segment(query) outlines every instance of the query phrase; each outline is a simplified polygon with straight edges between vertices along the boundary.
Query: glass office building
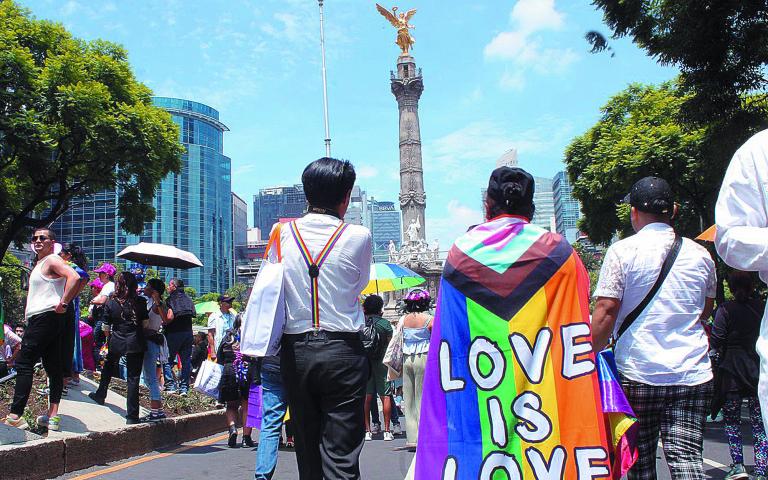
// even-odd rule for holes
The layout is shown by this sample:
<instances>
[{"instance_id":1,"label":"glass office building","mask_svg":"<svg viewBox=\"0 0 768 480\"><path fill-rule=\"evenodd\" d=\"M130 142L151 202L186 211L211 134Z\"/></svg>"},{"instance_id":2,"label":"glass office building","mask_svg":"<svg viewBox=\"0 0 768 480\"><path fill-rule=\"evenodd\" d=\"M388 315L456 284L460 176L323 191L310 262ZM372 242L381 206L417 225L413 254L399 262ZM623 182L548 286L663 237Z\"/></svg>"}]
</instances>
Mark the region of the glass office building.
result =
<instances>
[{"instance_id":1,"label":"glass office building","mask_svg":"<svg viewBox=\"0 0 768 480\"><path fill-rule=\"evenodd\" d=\"M307 204L302 185L298 184L293 186L284 186L261 189L258 194L254 196L254 201L253 205L254 213L254 226L260 230L262 238L267 238L273 225L281 219L292 219L301 217L306 210Z\"/></svg>"},{"instance_id":2,"label":"glass office building","mask_svg":"<svg viewBox=\"0 0 768 480\"><path fill-rule=\"evenodd\" d=\"M580 202L572 196L572 186L566 173L562 171L557 173L553 179L553 186L556 226L557 233L565 237L570 243L574 243L578 237L578 230L577 223L581 216Z\"/></svg>"},{"instance_id":3,"label":"glass office building","mask_svg":"<svg viewBox=\"0 0 768 480\"><path fill-rule=\"evenodd\" d=\"M211 107L193 101L155 96L152 103L169 111L181 130L181 143L185 146L180 173L168 175L160 184L153 203L156 213L155 221L146 223L141 235L128 234L120 229L117 211L119 192L103 192L95 196L74 201L71 209L57 221L54 227L62 240L78 242L84 247L93 265L104 261L115 262L117 253L125 247L142 241L169 244L194 253L205 267L187 270L161 269L163 277L177 276L199 293L224 292L231 284L233 261L231 174L230 159L223 154L223 133L229 129L219 121L219 113Z\"/></svg>"},{"instance_id":4,"label":"glass office building","mask_svg":"<svg viewBox=\"0 0 768 480\"><path fill-rule=\"evenodd\" d=\"M248 230L247 207L247 202L232 191L232 220L233 232L232 236L233 242L234 266L247 261L247 244Z\"/></svg>"},{"instance_id":5,"label":"glass office building","mask_svg":"<svg viewBox=\"0 0 768 480\"><path fill-rule=\"evenodd\" d=\"M402 237L401 232L401 214L396 209L394 202L378 201L371 198L368 204L370 227L372 235L374 262L387 262L389 258L389 253L388 249L390 241L393 241L398 250L400 249Z\"/></svg>"},{"instance_id":6,"label":"glass office building","mask_svg":"<svg viewBox=\"0 0 768 480\"><path fill-rule=\"evenodd\" d=\"M535 184L534 198L533 199L535 207L535 213L531 223L541 227L549 231L555 231L555 212L553 192L553 183L551 179L547 178L534 176Z\"/></svg>"}]
</instances>

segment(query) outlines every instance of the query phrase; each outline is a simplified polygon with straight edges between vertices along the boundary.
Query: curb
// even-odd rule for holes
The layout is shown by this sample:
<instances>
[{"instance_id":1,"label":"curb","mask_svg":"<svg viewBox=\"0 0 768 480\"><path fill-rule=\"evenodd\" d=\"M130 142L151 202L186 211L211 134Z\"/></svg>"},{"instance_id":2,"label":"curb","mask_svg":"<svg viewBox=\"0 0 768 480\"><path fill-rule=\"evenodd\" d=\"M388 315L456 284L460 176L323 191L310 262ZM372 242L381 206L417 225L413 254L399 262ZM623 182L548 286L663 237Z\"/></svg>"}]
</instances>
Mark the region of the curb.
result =
<instances>
[{"instance_id":1,"label":"curb","mask_svg":"<svg viewBox=\"0 0 768 480\"><path fill-rule=\"evenodd\" d=\"M225 410L205 412L176 417L158 423L129 426L121 430L98 432L64 438L38 440L5 450L0 450L0 480L41 480L143 454L166 447L176 445L223 431L226 424Z\"/></svg>"}]
</instances>

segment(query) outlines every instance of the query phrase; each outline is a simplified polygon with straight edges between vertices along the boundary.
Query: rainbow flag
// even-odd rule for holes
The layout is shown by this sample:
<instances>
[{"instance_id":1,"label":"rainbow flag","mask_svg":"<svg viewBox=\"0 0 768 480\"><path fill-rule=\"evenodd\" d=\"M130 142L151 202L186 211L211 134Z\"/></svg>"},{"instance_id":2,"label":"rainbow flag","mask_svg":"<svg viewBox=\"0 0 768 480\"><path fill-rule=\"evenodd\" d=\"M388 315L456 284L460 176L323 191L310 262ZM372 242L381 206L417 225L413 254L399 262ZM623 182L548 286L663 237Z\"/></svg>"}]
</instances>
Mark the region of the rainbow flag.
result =
<instances>
[{"instance_id":1,"label":"rainbow flag","mask_svg":"<svg viewBox=\"0 0 768 480\"><path fill-rule=\"evenodd\" d=\"M473 228L456 241L449 253L443 273L424 380L415 475L415 479L571 479L610 478L611 464L607 421L603 413L595 357L592 351L589 318L589 278L584 266L567 241L517 217L503 216Z\"/></svg>"}]
</instances>

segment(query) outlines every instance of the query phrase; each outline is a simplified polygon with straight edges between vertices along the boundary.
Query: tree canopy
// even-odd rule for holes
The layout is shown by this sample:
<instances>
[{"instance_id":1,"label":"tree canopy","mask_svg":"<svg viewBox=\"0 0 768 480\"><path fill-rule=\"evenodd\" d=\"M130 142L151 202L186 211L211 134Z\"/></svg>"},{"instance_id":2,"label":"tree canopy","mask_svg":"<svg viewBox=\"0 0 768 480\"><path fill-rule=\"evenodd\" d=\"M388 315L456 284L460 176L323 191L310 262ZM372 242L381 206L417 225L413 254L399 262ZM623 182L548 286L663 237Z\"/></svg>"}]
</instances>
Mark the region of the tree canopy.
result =
<instances>
[{"instance_id":1,"label":"tree canopy","mask_svg":"<svg viewBox=\"0 0 768 480\"><path fill-rule=\"evenodd\" d=\"M134 77L124 49L120 46L103 40L87 41L75 38L60 24L35 19L29 12L10 0L0 0L0 233L0 258L13 241L21 241L30 229L50 224L68 208L73 198L86 196L107 189L117 189L120 195L119 212L122 228L131 233L141 233L145 222L153 220L155 215L152 200L159 183L168 173L180 171L183 148L179 142L179 131L169 114L151 104L151 91Z\"/></svg>"},{"instance_id":2,"label":"tree canopy","mask_svg":"<svg viewBox=\"0 0 768 480\"><path fill-rule=\"evenodd\" d=\"M615 233L628 227L628 217L624 211L623 222L619 204L634 182L645 176L652 175L664 178L669 182L681 210L676 225L682 234L694 236L714 221L714 205L724 173L731 155L731 141L724 148L721 141L726 132L722 124L716 122L708 126L692 127L679 122L681 111L692 94L686 92L674 81L657 86L634 84L610 99L602 109L599 121L590 130L573 140L566 150L565 159L567 171L573 183L574 196L581 201L584 216L579 227L596 243L608 243ZM754 128L742 128L732 133L738 143L754 133Z\"/></svg>"}]
</instances>

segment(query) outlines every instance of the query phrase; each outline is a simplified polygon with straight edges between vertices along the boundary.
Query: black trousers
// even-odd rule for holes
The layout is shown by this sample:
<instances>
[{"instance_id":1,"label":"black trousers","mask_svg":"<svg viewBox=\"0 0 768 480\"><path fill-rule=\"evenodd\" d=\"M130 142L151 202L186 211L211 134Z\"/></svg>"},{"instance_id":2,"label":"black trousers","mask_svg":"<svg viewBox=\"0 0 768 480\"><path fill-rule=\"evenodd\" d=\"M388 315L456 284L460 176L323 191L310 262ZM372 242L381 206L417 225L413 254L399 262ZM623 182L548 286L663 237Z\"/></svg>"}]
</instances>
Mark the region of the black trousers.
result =
<instances>
[{"instance_id":1,"label":"black trousers","mask_svg":"<svg viewBox=\"0 0 768 480\"><path fill-rule=\"evenodd\" d=\"M26 406L33 384L34 366L41 357L44 367L49 379L49 403L60 403L63 386L63 380L61 360L61 337L65 322L64 314L56 314L53 310L30 317L27 321L28 324L23 337L20 352L15 364L17 374L13 401L10 412L16 415L22 415Z\"/></svg>"},{"instance_id":2,"label":"black trousers","mask_svg":"<svg viewBox=\"0 0 768 480\"><path fill-rule=\"evenodd\" d=\"M75 344L75 324L76 316L74 299L69 305L64 315L66 320L61 337L62 344L61 351L61 355L62 373L64 378L68 378L72 377L73 360Z\"/></svg>"},{"instance_id":3,"label":"black trousers","mask_svg":"<svg viewBox=\"0 0 768 480\"><path fill-rule=\"evenodd\" d=\"M300 480L318 480L322 479L345 480L360 478L359 458L364 442L364 403L369 370L368 360L363 348L361 337L356 333L334 334L321 331L317 334L293 335L284 335L281 350L281 371L288 398L295 437L295 444Z\"/></svg>"},{"instance_id":4,"label":"black trousers","mask_svg":"<svg viewBox=\"0 0 768 480\"><path fill-rule=\"evenodd\" d=\"M139 419L139 386L143 363L144 352L125 354L126 358L127 374L127 395L126 418ZM111 379L115 374L122 354L118 352L114 352L110 349L104 364L101 375L99 386L95 394L98 398L103 399L106 397Z\"/></svg>"}]
</instances>

